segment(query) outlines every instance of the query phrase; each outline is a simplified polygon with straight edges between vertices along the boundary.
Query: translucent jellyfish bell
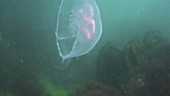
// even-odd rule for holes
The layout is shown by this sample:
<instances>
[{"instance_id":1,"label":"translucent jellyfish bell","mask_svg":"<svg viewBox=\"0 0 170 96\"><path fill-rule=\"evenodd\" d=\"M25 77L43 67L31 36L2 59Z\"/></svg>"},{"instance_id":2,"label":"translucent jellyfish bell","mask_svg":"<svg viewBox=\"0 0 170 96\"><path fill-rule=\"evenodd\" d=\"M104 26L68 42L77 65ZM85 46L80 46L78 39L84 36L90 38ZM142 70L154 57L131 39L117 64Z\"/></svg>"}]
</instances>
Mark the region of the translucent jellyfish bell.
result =
<instances>
[{"instance_id":1,"label":"translucent jellyfish bell","mask_svg":"<svg viewBox=\"0 0 170 96\"><path fill-rule=\"evenodd\" d=\"M83 55L87 53L94 48L94 47L99 40L102 34L102 26L100 14L99 9L97 5L95 0L62 0L59 9L58 17L57 22L56 36L58 51L59 49L59 54L63 59L64 60L68 58L75 57Z\"/></svg>"}]
</instances>

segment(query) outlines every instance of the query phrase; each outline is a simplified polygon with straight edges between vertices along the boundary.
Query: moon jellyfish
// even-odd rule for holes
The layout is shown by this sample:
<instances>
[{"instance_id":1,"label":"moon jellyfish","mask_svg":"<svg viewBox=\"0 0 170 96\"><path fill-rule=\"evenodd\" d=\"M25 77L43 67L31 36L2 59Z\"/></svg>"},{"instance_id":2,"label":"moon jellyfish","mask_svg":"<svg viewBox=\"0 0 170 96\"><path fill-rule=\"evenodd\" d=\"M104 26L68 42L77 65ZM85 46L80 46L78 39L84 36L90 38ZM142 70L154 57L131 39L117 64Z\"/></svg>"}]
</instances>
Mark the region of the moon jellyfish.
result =
<instances>
[{"instance_id":1,"label":"moon jellyfish","mask_svg":"<svg viewBox=\"0 0 170 96\"><path fill-rule=\"evenodd\" d=\"M99 9L97 5L95 0L62 0L59 9L57 21L56 38L59 54L62 58L64 60L68 58L77 57L83 55L87 53L94 48L94 47L99 40L102 34L102 26L100 14Z\"/></svg>"}]
</instances>

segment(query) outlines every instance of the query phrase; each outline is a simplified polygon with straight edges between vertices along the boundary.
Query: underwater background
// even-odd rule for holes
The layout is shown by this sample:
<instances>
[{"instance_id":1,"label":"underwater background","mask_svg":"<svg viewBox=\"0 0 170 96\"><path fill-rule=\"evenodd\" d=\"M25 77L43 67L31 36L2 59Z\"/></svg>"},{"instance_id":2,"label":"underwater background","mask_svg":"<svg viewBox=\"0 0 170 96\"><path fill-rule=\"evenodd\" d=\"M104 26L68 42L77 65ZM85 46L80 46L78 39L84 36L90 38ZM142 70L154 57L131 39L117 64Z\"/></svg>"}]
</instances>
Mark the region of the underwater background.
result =
<instances>
[{"instance_id":1,"label":"underwater background","mask_svg":"<svg viewBox=\"0 0 170 96\"><path fill-rule=\"evenodd\" d=\"M100 10L103 28L103 33L101 38L93 50L87 54L73 59L66 65L62 64L62 60L58 53L55 34L58 11L61 1L62 0L0 0L0 96L170 96L170 46L169 42L170 34L170 0L100 0L96 0L97 3Z\"/></svg>"}]
</instances>

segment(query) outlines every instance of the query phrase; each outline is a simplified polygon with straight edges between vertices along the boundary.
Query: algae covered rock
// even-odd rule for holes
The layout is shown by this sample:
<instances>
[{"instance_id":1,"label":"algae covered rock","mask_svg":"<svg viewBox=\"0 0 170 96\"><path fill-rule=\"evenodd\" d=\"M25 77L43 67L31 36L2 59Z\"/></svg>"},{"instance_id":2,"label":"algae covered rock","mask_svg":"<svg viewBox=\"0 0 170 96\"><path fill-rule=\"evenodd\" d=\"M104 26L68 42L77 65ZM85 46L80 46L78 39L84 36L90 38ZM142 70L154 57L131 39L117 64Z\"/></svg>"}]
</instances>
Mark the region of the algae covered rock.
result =
<instances>
[{"instance_id":1,"label":"algae covered rock","mask_svg":"<svg viewBox=\"0 0 170 96\"><path fill-rule=\"evenodd\" d=\"M154 49L152 54L153 54L151 58L150 57L151 61L150 63L151 63L146 72L146 77L148 85L149 83L149 88L152 95L155 96L170 96L170 74L169 76L170 72L170 44L162 44L162 46L160 46Z\"/></svg>"},{"instance_id":2,"label":"algae covered rock","mask_svg":"<svg viewBox=\"0 0 170 96\"><path fill-rule=\"evenodd\" d=\"M125 94L127 95L125 96L150 96L148 84L146 82L145 75L141 73L142 74L139 74L135 76L131 77L126 86L125 90L126 90Z\"/></svg>"},{"instance_id":3,"label":"algae covered rock","mask_svg":"<svg viewBox=\"0 0 170 96\"><path fill-rule=\"evenodd\" d=\"M163 36L160 30L156 29L152 30L149 30L144 33L143 40L143 45L146 50L150 51L156 47L159 46L161 46L161 44L167 43L167 39Z\"/></svg>"},{"instance_id":4,"label":"algae covered rock","mask_svg":"<svg viewBox=\"0 0 170 96\"><path fill-rule=\"evenodd\" d=\"M139 41L137 40L133 40L129 41L127 45L125 47L124 52L124 56L123 54L125 61L125 62L128 68L128 72L130 76L130 78L127 83L126 86L125 91L126 89L126 95L129 96L149 96L148 88L148 84L147 86L145 79L145 75L144 72L149 65L149 59L143 48L143 47Z\"/></svg>"},{"instance_id":5,"label":"algae covered rock","mask_svg":"<svg viewBox=\"0 0 170 96\"><path fill-rule=\"evenodd\" d=\"M0 92L0 96L16 96L12 94L13 93L7 92Z\"/></svg>"},{"instance_id":6,"label":"algae covered rock","mask_svg":"<svg viewBox=\"0 0 170 96\"><path fill-rule=\"evenodd\" d=\"M125 61L126 65L128 68L128 72L132 75L137 75L143 72L146 67L148 66L149 62L148 56L145 54L145 51L142 46L140 42L138 41L133 40L129 41L127 45L125 47L123 56L124 56Z\"/></svg>"},{"instance_id":7,"label":"algae covered rock","mask_svg":"<svg viewBox=\"0 0 170 96\"><path fill-rule=\"evenodd\" d=\"M70 96L121 96L119 92L119 91L112 87L109 87L100 83L92 82L87 84L83 87L81 88L80 88L71 94Z\"/></svg>"},{"instance_id":8,"label":"algae covered rock","mask_svg":"<svg viewBox=\"0 0 170 96\"><path fill-rule=\"evenodd\" d=\"M96 66L97 72L97 81L98 81L107 85L116 87L117 88L121 90L122 90L122 88L126 82L127 79L126 78L128 75L127 68L124 61L122 53L122 50L118 49L120 48L115 47L114 43L112 42L107 42L102 48L100 51L99 55L96 61L97 68Z\"/></svg>"},{"instance_id":9,"label":"algae covered rock","mask_svg":"<svg viewBox=\"0 0 170 96\"><path fill-rule=\"evenodd\" d=\"M47 78L43 78L45 79L40 80L40 85L41 83L42 89L43 89L45 93L44 94L48 96L68 96L69 94L68 88L67 90L64 86L62 86L57 84L53 82L49 79Z\"/></svg>"}]
</instances>

